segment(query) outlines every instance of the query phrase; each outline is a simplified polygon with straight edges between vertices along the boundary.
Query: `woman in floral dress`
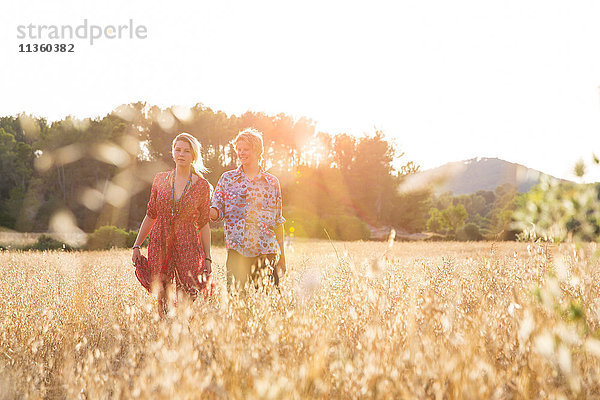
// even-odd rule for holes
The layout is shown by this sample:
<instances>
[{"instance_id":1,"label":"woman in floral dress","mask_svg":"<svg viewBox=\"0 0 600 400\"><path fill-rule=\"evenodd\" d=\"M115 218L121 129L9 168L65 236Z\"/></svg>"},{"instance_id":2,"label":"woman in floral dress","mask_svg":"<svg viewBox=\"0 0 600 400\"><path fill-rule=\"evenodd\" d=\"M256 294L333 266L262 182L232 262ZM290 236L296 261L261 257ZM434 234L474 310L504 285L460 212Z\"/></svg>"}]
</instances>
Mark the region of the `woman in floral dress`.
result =
<instances>
[{"instance_id":1,"label":"woman in floral dress","mask_svg":"<svg viewBox=\"0 0 600 400\"><path fill-rule=\"evenodd\" d=\"M132 260L136 266L142 261L140 247L149 232L148 265L150 273L145 280L139 277L146 289L150 290L150 283L156 286L158 298L158 312L162 318L167 308L166 287L175 283L178 292L186 293L193 301L201 291L206 290L207 280L211 272L209 211L211 185L201 176L206 170L202 162L199 142L191 135L183 132L172 141L172 155L176 165L174 170L158 173L153 182L146 215L143 220L134 246Z\"/></svg>"}]
</instances>

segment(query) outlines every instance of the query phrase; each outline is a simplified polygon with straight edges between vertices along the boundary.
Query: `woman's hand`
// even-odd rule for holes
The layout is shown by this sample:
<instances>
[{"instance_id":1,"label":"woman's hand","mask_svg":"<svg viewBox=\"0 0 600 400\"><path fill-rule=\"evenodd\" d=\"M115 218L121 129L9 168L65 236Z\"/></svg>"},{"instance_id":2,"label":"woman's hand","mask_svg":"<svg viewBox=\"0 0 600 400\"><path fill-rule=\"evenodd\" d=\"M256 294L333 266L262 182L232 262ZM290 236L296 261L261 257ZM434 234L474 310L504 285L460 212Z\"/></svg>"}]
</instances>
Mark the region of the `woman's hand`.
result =
<instances>
[{"instance_id":1,"label":"woman's hand","mask_svg":"<svg viewBox=\"0 0 600 400\"><path fill-rule=\"evenodd\" d=\"M281 275L285 274L287 269L286 264L285 257L283 256L281 256L276 266L276 267L280 273L280 275Z\"/></svg>"},{"instance_id":2,"label":"woman's hand","mask_svg":"<svg viewBox=\"0 0 600 400\"><path fill-rule=\"evenodd\" d=\"M205 259L204 268L205 268L205 272L207 276L211 274L212 272L212 261L207 259Z\"/></svg>"},{"instance_id":3,"label":"woman's hand","mask_svg":"<svg viewBox=\"0 0 600 400\"><path fill-rule=\"evenodd\" d=\"M212 221L214 221L218 219L218 214L219 216L217 209L213 207L210 207L209 212L209 216Z\"/></svg>"},{"instance_id":4,"label":"woman's hand","mask_svg":"<svg viewBox=\"0 0 600 400\"><path fill-rule=\"evenodd\" d=\"M134 267L138 261L141 257L141 252L139 248L135 248L133 249L132 260Z\"/></svg>"}]
</instances>

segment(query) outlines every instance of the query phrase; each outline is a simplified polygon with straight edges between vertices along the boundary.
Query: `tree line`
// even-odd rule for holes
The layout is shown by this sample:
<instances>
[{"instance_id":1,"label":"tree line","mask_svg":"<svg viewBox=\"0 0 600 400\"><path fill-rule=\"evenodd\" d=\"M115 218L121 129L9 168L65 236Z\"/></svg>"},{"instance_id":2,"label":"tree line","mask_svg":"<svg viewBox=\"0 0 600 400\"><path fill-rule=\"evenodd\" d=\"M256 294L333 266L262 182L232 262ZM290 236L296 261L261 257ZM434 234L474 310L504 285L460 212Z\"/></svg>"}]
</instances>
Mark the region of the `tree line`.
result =
<instances>
[{"instance_id":1,"label":"tree line","mask_svg":"<svg viewBox=\"0 0 600 400\"><path fill-rule=\"evenodd\" d=\"M380 130L358 137L343 133L333 134L315 131L315 123L307 118L294 118L286 114L268 115L258 112L247 112L241 115L230 115L199 104L191 108L174 107L162 108L139 102L120 106L104 117L81 119L69 117L50 123L46 119L25 114L0 117L0 226L19 231L40 232L68 228L69 224L88 233L104 225L113 225L125 229L136 229L145 213L152 179L156 172L173 168L169 146L176 133L188 132L197 137L202 145L202 156L209 170L206 177L213 186L224 171L236 168L236 155L231 141L240 130L251 127L262 132L265 145L265 168L280 178L284 200L287 232L291 235L351 239L369 238L369 227L388 225L414 232L426 229L429 191L404 194L397 190L399 184L409 175L419 170L410 160L397 165L405 156Z\"/></svg>"},{"instance_id":2,"label":"tree line","mask_svg":"<svg viewBox=\"0 0 600 400\"><path fill-rule=\"evenodd\" d=\"M515 240L520 231L514 227L513 213L525 203L525 194L518 194L516 186L508 183L498 186L494 191L480 190L475 193L455 196L450 192L432 196L431 207L429 211L429 217L426 224L428 231L441 234L448 238L460 240Z\"/></svg>"},{"instance_id":3,"label":"tree line","mask_svg":"<svg viewBox=\"0 0 600 400\"><path fill-rule=\"evenodd\" d=\"M494 190L456 196L451 193L434 194L431 187L407 192L399 190L404 180L419 171L419 166L405 158L405 154L379 130L357 137L344 133L333 134L316 131L314 122L307 118L294 118L285 114L270 115L250 111L240 115L230 115L199 104L191 108L174 107L162 108L139 102L120 106L103 117L80 119L69 117L50 123L46 119L25 114L0 117L0 227L26 232L40 232L76 229L91 232L102 226L111 225L127 230L137 229L145 213L152 180L156 173L173 167L169 146L175 134L186 131L197 137L202 145L202 156L209 170L206 177L213 186L223 172L236 167L236 155L231 141L240 130L250 127L263 131L265 147L265 168L280 178L285 207L286 231L289 235L341 239L367 239L371 228L392 227L409 233L427 231L435 233L441 238L463 240L513 240L518 237L567 240L573 236L596 241L600 235L600 184L580 184L543 181L527 193L519 194L513 185L501 185Z\"/></svg>"}]
</instances>

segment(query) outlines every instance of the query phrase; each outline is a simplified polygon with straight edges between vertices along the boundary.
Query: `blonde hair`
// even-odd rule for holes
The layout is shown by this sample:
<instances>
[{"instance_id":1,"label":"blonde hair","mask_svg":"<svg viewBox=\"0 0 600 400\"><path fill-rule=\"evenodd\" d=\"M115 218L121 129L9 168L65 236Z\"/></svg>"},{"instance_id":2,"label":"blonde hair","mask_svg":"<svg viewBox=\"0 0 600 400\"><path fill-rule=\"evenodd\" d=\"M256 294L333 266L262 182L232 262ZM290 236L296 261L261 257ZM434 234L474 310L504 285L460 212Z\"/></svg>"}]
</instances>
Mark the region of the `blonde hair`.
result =
<instances>
[{"instance_id":1,"label":"blonde hair","mask_svg":"<svg viewBox=\"0 0 600 400\"><path fill-rule=\"evenodd\" d=\"M253 128L247 128L246 130L240 131L231 143L235 147L240 140L245 141L250 144L253 149L259 156L259 161L261 161L264 150L263 140L261 132Z\"/></svg>"},{"instance_id":2,"label":"blonde hair","mask_svg":"<svg viewBox=\"0 0 600 400\"><path fill-rule=\"evenodd\" d=\"M195 137L188 133L181 133L175 137L172 143L172 153L174 150L175 146L178 141L182 141L187 142L190 146L192 150L193 160L191 165L193 172L202 177L204 173L208 172L208 170L205 166L201 154L201 146L199 142Z\"/></svg>"}]
</instances>

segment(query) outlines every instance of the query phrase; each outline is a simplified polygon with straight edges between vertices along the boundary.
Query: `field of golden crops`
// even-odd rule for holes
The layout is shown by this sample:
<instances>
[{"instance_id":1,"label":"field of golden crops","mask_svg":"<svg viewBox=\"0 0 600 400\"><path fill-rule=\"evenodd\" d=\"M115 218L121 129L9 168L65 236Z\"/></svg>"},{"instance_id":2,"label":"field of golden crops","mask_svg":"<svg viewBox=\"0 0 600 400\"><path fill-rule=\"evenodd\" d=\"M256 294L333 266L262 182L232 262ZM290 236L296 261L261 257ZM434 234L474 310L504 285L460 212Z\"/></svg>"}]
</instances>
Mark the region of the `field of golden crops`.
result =
<instances>
[{"instance_id":1,"label":"field of golden crops","mask_svg":"<svg viewBox=\"0 0 600 400\"><path fill-rule=\"evenodd\" d=\"M440 399L519 398L600 398L600 266L597 246L502 243L396 243L389 249L386 243L301 242L288 249L288 274L283 278L281 295L258 293L251 289L245 301L227 298L224 280L225 249L214 249L216 292L212 298L178 306L165 321L158 321L152 296L144 292L134 276L129 251L85 252L0 252L0 398L219 398L232 399L271 398L436 398Z\"/></svg>"}]
</instances>

